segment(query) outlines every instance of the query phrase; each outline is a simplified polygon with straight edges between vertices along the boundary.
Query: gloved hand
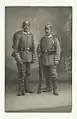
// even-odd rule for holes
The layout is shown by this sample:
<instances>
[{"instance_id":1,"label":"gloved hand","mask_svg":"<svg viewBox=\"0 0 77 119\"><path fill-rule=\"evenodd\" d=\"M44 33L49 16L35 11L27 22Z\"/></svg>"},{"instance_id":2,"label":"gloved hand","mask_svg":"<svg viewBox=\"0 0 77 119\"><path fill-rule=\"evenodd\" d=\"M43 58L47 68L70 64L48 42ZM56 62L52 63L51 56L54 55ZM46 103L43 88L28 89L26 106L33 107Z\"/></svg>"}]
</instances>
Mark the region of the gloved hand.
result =
<instances>
[{"instance_id":1,"label":"gloved hand","mask_svg":"<svg viewBox=\"0 0 77 119\"><path fill-rule=\"evenodd\" d=\"M32 65L35 61L35 59L32 59L31 63Z\"/></svg>"},{"instance_id":2,"label":"gloved hand","mask_svg":"<svg viewBox=\"0 0 77 119\"><path fill-rule=\"evenodd\" d=\"M15 60L20 64L23 64L23 61L19 58Z\"/></svg>"},{"instance_id":3,"label":"gloved hand","mask_svg":"<svg viewBox=\"0 0 77 119\"><path fill-rule=\"evenodd\" d=\"M56 65L59 64L58 56L56 54L55 59L55 63Z\"/></svg>"},{"instance_id":4,"label":"gloved hand","mask_svg":"<svg viewBox=\"0 0 77 119\"><path fill-rule=\"evenodd\" d=\"M16 62L21 63L19 64L23 64L23 62L21 58L20 57L19 53L15 53L15 58Z\"/></svg>"}]
</instances>

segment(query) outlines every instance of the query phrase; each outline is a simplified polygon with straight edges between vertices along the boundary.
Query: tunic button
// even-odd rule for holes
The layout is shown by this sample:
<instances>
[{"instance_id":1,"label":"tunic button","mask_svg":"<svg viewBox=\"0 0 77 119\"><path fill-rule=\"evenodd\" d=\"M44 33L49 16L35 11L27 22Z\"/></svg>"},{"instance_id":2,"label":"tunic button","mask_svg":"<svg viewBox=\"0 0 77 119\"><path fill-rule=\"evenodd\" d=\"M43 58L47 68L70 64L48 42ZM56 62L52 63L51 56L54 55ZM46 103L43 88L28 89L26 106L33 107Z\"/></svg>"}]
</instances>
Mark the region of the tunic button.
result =
<instances>
[{"instance_id":1,"label":"tunic button","mask_svg":"<svg viewBox=\"0 0 77 119\"><path fill-rule=\"evenodd\" d=\"M44 51L47 52L47 50Z\"/></svg>"}]
</instances>

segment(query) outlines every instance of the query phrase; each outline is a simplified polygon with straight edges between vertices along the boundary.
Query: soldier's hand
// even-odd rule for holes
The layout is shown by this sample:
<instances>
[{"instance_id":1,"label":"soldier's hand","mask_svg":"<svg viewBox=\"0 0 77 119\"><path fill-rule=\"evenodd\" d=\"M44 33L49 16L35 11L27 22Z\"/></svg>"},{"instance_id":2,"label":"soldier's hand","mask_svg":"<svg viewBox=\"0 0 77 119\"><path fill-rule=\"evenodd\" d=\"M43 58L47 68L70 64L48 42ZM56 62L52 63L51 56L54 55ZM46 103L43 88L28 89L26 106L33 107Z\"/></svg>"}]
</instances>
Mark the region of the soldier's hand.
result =
<instances>
[{"instance_id":1,"label":"soldier's hand","mask_svg":"<svg viewBox=\"0 0 77 119\"><path fill-rule=\"evenodd\" d=\"M30 62L33 64L35 60L34 59Z\"/></svg>"},{"instance_id":2,"label":"soldier's hand","mask_svg":"<svg viewBox=\"0 0 77 119\"><path fill-rule=\"evenodd\" d=\"M23 64L23 61L20 59L16 59L16 60L18 63Z\"/></svg>"},{"instance_id":3,"label":"soldier's hand","mask_svg":"<svg viewBox=\"0 0 77 119\"><path fill-rule=\"evenodd\" d=\"M59 60L58 62L56 59L55 64L59 64Z\"/></svg>"}]
</instances>

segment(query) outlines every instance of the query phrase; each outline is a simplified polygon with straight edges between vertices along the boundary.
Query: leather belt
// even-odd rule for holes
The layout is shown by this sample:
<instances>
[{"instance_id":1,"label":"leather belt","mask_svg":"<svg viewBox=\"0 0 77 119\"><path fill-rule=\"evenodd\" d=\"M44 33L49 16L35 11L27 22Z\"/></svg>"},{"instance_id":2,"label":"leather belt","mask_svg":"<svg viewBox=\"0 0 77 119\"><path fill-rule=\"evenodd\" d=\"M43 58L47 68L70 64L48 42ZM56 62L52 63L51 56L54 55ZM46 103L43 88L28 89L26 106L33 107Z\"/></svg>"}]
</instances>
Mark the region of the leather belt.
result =
<instances>
[{"instance_id":1,"label":"leather belt","mask_svg":"<svg viewBox=\"0 0 77 119\"><path fill-rule=\"evenodd\" d=\"M32 51L31 48L21 48L21 51Z\"/></svg>"},{"instance_id":2,"label":"leather belt","mask_svg":"<svg viewBox=\"0 0 77 119\"><path fill-rule=\"evenodd\" d=\"M47 50L42 50L42 53L54 54L57 52L54 50L49 50L51 51Z\"/></svg>"}]
</instances>

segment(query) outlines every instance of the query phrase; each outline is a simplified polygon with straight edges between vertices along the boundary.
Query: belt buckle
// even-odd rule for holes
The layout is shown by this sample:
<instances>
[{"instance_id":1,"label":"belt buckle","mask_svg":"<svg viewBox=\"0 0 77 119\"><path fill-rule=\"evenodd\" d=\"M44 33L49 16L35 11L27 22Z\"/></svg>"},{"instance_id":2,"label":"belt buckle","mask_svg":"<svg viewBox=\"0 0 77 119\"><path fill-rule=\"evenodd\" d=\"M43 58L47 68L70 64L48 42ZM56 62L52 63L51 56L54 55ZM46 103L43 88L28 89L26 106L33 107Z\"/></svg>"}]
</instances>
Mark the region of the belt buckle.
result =
<instances>
[{"instance_id":1,"label":"belt buckle","mask_svg":"<svg viewBox=\"0 0 77 119\"><path fill-rule=\"evenodd\" d=\"M28 52L30 48L27 48Z\"/></svg>"},{"instance_id":2,"label":"belt buckle","mask_svg":"<svg viewBox=\"0 0 77 119\"><path fill-rule=\"evenodd\" d=\"M44 51L47 53L47 50Z\"/></svg>"},{"instance_id":3,"label":"belt buckle","mask_svg":"<svg viewBox=\"0 0 77 119\"><path fill-rule=\"evenodd\" d=\"M30 48L27 48L26 51L27 55L28 53Z\"/></svg>"}]
</instances>

